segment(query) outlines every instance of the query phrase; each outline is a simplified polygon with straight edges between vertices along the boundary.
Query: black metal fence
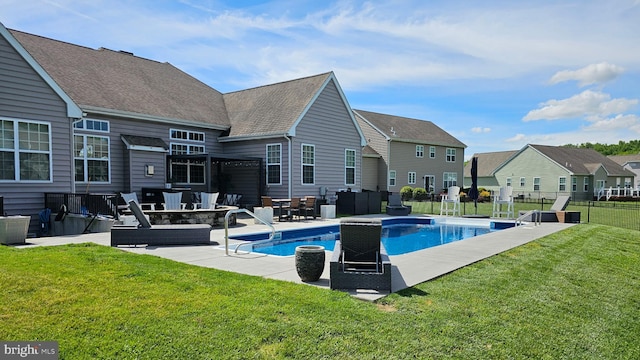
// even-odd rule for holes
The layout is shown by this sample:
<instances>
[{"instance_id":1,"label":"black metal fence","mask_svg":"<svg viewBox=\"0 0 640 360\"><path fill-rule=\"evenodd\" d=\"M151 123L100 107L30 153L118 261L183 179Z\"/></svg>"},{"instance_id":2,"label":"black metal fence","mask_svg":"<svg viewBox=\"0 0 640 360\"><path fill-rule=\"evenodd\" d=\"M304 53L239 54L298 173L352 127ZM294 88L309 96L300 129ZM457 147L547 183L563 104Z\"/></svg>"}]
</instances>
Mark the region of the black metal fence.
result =
<instances>
[{"instance_id":1,"label":"black metal fence","mask_svg":"<svg viewBox=\"0 0 640 360\"><path fill-rule=\"evenodd\" d=\"M45 193L45 208L51 209L53 213L59 212L64 204L68 213L87 215L117 216L118 194L83 194L61 193Z\"/></svg>"}]
</instances>

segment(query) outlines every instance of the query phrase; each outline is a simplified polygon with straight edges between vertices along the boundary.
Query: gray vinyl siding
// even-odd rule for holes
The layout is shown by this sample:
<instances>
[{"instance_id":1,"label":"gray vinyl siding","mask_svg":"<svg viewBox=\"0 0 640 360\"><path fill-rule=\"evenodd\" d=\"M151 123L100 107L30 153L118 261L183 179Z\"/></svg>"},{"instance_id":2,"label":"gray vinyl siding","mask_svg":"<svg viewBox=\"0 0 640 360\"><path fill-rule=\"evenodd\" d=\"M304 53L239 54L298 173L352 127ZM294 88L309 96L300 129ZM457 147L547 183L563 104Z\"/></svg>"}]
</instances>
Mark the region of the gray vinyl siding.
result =
<instances>
[{"instance_id":1,"label":"gray vinyl siding","mask_svg":"<svg viewBox=\"0 0 640 360\"><path fill-rule=\"evenodd\" d=\"M319 187L329 187L328 196L333 195L337 190L349 187L358 192L361 188L362 153L361 138L355 125L350 116L351 111L342 100L334 83L330 82L318 96L296 128L296 135L293 139L292 150L292 196L319 196ZM302 144L315 145L315 183L311 185L303 185L301 175L302 167L301 158ZM356 160L355 185L346 185L345 180L345 149L356 150Z\"/></svg>"},{"instance_id":2,"label":"gray vinyl siding","mask_svg":"<svg viewBox=\"0 0 640 360\"><path fill-rule=\"evenodd\" d=\"M375 157L362 157L362 189L372 191L381 190L382 188L379 181L379 173L378 167L382 162L381 158Z\"/></svg>"},{"instance_id":3,"label":"gray vinyl siding","mask_svg":"<svg viewBox=\"0 0 640 360\"><path fill-rule=\"evenodd\" d=\"M363 189L369 189L378 187L382 191L386 191L388 187L388 175L389 169L387 165L389 161L389 157L388 142L385 136L369 125L367 122L356 116L356 117L364 135L368 145L381 155L383 157L377 163L377 171L376 184L368 184L365 186L363 177ZM369 175L369 170L367 167L367 161L363 165L363 176L366 171Z\"/></svg>"},{"instance_id":4,"label":"gray vinyl siding","mask_svg":"<svg viewBox=\"0 0 640 360\"><path fill-rule=\"evenodd\" d=\"M172 142L169 137L170 129L197 131L205 133L205 151L213 154L222 152L222 148L217 139L220 133L216 130L201 129L196 127L176 125L129 119L118 119L90 114L86 118L105 120L109 121L110 127L110 167L111 181L107 184L98 184L76 183L76 192L84 192L88 188L90 192L106 192L110 193L125 192L136 192L141 197L141 188L164 188L167 181L167 164L166 157L169 153L134 150L130 151L121 139L121 135L136 135L159 138L165 141L169 147ZM155 169L154 176L145 176L145 165L153 165ZM183 143L188 143L196 145L202 145L202 143L179 141ZM201 191L206 189L198 188L194 191ZM97 135L107 135L100 133L93 133ZM87 135L91 132L82 132Z\"/></svg>"},{"instance_id":5,"label":"gray vinyl siding","mask_svg":"<svg viewBox=\"0 0 640 360\"><path fill-rule=\"evenodd\" d=\"M67 115L67 105L46 83L40 76L15 50L4 38L0 36L0 117L15 120L29 120L46 122L50 125L52 157L52 182L0 182L0 194L4 196L4 210L9 215L31 215L30 232L35 233L39 230L38 212L44 208L44 192L72 192L72 181L70 135L71 122Z\"/></svg>"},{"instance_id":6,"label":"gray vinyl siding","mask_svg":"<svg viewBox=\"0 0 640 360\"><path fill-rule=\"evenodd\" d=\"M288 168L288 143L287 139L283 137L278 138L254 140L236 142L224 143L224 154L231 157L234 156L262 159L262 175L253 172L244 174L246 176L241 176L242 172L236 171L231 180L233 189L244 196L240 202L248 207L260 204L260 195L270 196L274 198L288 198L288 192L287 174ZM259 179L266 176L266 148L267 144L281 144L281 175L282 181L281 185L272 185L266 186L266 178ZM262 194L257 193L258 188L254 181L260 181L265 184Z\"/></svg>"},{"instance_id":7,"label":"gray vinyl siding","mask_svg":"<svg viewBox=\"0 0 640 360\"><path fill-rule=\"evenodd\" d=\"M464 153L464 149L460 148L441 146L436 146L436 158L429 158L429 147L433 145L405 142L391 141L391 158L389 164L389 170L396 170L396 186L389 187L389 191L396 193L400 191L403 186L420 187L424 187L424 183L423 176L432 174L435 178L435 187L434 191L437 193L443 191L443 173L448 172L457 173L457 185L462 187L463 181ZM446 149L451 148L456 149L456 157L455 162L446 162ZM416 157L416 145L424 145L425 149L424 156L420 158ZM408 184L408 172L416 172L416 184Z\"/></svg>"}]
</instances>

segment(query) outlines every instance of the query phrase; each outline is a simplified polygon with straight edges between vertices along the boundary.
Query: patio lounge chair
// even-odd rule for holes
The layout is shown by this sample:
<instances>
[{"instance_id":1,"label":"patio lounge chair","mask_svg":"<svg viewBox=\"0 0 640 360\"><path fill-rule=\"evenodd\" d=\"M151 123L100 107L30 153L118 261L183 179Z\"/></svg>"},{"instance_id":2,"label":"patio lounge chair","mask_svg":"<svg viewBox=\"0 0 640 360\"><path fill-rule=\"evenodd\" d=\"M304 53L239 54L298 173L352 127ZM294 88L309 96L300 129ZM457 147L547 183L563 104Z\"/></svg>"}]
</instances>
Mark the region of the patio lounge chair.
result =
<instances>
[{"instance_id":1,"label":"patio lounge chair","mask_svg":"<svg viewBox=\"0 0 640 360\"><path fill-rule=\"evenodd\" d=\"M410 214L412 209L411 206L404 206L402 203L401 196L396 194L397 195L388 195L388 204L386 207L386 211L387 215L394 216L406 216Z\"/></svg>"},{"instance_id":2,"label":"patio lounge chair","mask_svg":"<svg viewBox=\"0 0 640 360\"><path fill-rule=\"evenodd\" d=\"M564 212L570 201L570 196L564 195L559 195L548 211L540 211L540 222L558 222L557 212ZM533 221L533 215L523 218L524 221ZM519 214L520 216L524 215L527 211L520 211Z\"/></svg>"},{"instance_id":3,"label":"patio lounge chair","mask_svg":"<svg viewBox=\"0 0 640 360\"><path fill-rule=\"evenodd\" d=\"M210 244L210 236L211 226L207 224L162 225L156 225L152 226L137 203L132 200L129 204L131 211L139 222L139 226L124 226L116 225L111 228L111 246L128 245L141 245L145 244L150 246L169 245L194 245L201 244L206 245Z\"/></svg>"},{"instance_id":4,"label":"patio lounge chair","mask_svg":"<svg viewBox=\"0 0 640 360\"><path fill-rule=\"evenodd\" d=\"M336 241L330 265L330 289L369 289L387 291L391 291L391 263L381 240L382 225L380 219L363 219L347 218L340 221L340 240Z\"/></svg>"}]
</instances>

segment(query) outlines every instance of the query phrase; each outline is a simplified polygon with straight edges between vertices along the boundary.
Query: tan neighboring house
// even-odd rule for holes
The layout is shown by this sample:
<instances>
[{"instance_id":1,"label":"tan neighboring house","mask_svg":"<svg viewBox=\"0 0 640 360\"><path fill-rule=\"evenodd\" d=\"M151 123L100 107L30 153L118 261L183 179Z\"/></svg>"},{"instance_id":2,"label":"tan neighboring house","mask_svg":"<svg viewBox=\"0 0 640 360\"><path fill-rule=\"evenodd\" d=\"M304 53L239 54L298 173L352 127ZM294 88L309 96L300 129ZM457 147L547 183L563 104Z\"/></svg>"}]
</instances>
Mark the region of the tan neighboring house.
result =
<instances>
[{"instance_id":1,"label":"tan neighboring house","mask_svg":"<svg viewBox=\"0 0 640 360\"><path fill-rule=\"evenodd\" d=\"M513 186L514 196L526 198L542 198L553 199L560 195L569 195L574 200L604 199L607 188L630 188L634 182L635 174L609 158L591 149L580 149L552 146L528 144L504 161L502 159L494 160L494 163L503 162L492 171L498 188L502 186ZM491 153L479 154L483 158L489 158ZM484 166L479 160L479 170ZM501 157L506 154L498 153Z\"/></svg>"},{"instance_id":2,"label":"tan neighboring house","mask_svg":"<svg viewBox=\"0 0 640 360\"><path fill-rule=\"evenodd\" d=\"M407 186L424 188L428 193L439 193L450 186L455 185L462 185L464 161L464 151L466 145L430 121L421 120L360 110L354 110L355 117L364 133L368 145L363 152L363 190L378 190L398 193L403 186Z\"/></svg>"},{"instance_id":3,"label":"tan neighboring house","mask_svg":"<svg viewBox=\"0 0 640 360\"><path fill-rule=\"evenodd\" d=\"M484 153L473 154L472 158L477 156L478 160L478 188L484 188L492 192L497 190L501 187L494 175L494 171L512 157L518 151L513 150L509 151L500 151ZM464 168L464 178L463 187L467 188L471 187L471 161L468 161Z\"/></svg>"}]
</instances>

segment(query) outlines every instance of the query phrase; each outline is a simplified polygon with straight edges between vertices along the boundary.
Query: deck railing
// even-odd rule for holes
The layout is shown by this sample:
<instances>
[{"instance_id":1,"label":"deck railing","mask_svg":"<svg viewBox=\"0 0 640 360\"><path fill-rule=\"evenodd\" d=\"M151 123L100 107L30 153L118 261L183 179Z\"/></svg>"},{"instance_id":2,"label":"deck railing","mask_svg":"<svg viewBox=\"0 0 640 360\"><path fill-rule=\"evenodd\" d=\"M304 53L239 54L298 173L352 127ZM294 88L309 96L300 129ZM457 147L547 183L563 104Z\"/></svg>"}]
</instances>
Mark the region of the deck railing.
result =
<instances>
[{"instance_id":1,"label":"deck railing","mask_svg":"<svg viewBox=\"0 0 640 360\"><path fill-rule=\"evenodd\" d=\"M51 209L53 213L59 212L63 205L66 207L66 211L73 214L92 215L117 216L117 212L118 194L85 194L63 193L45 193L45 208Z\"/></svg>"}]
</instances>

